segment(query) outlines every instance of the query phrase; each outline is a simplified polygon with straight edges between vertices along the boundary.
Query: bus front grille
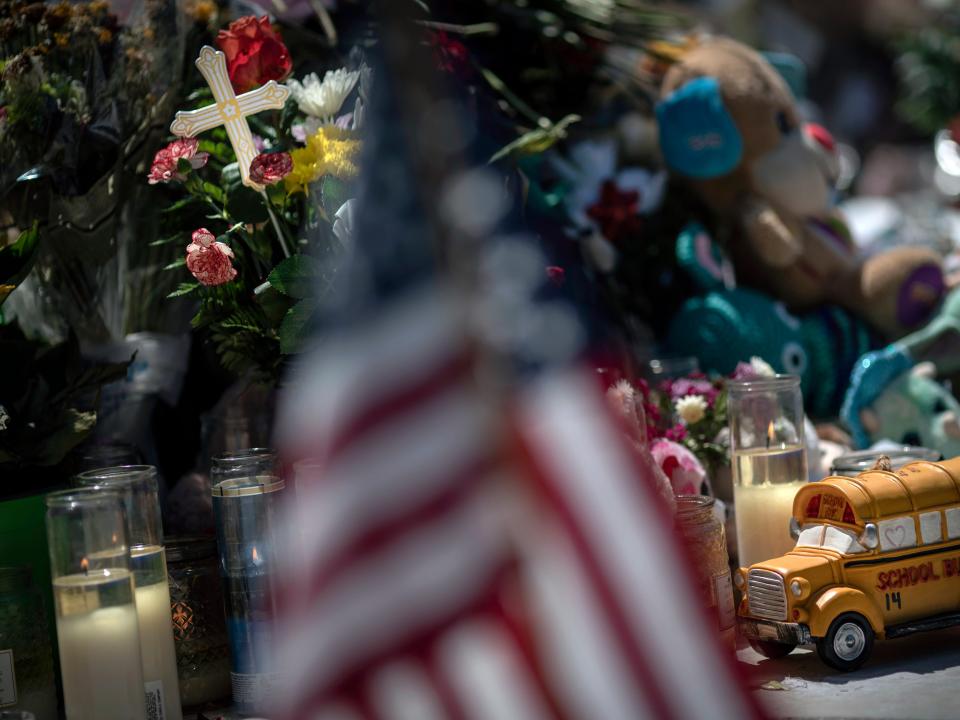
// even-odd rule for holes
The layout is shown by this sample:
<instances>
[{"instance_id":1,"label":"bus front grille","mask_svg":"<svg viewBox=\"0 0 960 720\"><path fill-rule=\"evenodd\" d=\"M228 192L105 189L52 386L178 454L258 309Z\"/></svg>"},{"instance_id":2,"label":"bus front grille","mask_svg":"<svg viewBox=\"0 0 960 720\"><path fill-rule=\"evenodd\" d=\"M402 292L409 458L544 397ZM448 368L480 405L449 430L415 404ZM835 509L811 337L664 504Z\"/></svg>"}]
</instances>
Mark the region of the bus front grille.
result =
<instances>
[{"instance_id":1,"label":"bus front grille","mask_svg":"<svg viewBox=\"0 0 960 720\"><path fill-rule=\"evenodd\" d=\"M783 621L787 619L787 606L783 576L771 571L758 569L751 569L748 574L747 590L749 610L753 616L770 620Z\"/></svg>"}]
</instances>

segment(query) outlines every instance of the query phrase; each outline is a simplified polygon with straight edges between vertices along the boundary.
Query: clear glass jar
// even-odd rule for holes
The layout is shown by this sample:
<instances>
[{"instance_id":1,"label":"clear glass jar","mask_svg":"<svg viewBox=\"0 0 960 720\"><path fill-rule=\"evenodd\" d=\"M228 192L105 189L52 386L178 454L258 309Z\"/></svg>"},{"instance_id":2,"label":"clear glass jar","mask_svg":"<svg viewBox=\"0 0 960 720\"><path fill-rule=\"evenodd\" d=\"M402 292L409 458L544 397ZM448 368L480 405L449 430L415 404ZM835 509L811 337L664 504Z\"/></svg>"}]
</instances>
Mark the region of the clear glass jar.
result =
<instances>
[{"instance_id":1,"label":"clear glass jar","mask_svg":"<svg viewBox=\"0 0 960 720\"><path fill-rule=\"evenodd\" d=\"M259 713L273 704L272 693L279 691L279 678L271 651L273 644L273 622L277 605L275 576L280 549L281 505L285 483L278 475L276 453L266 449L251 449L214 459L211 473L213 503L231 653L231 680L233 701L241 713Z\"/></svg>"},{"instance_id":2,"label":"clear glass jar","mask_svg":"<svg viewBox=\"0 0 960 720\"><path fill-rule=\"evenodd\" d=\"M679 495L676 499L677 504L676 517L677 526L687 543L694 561L694 572L702 600L717 620L717 627L722 641L732 650L735 646L735 625L736 617L733 591L724 526L714 512L714 498L700 495Z\"/></svg>"},{"instance_id":3,"label":"clear glass jar","mask_svg":"<svg viewBox=\"0 0 960 720\"><path fill-rule=\"evenodd\" d=\"M830 471L832 475L854 477L861 473L872 469L881 456L887 456L891 462L892 469L896 470L908 463L916 461L939 461L942 457L939 451L928 448L916 446L903 446L886 450L868 450L849 453L839 456L833 461Z\"/></svg>"},{"instance_id":4,"label":"clear glass jar","mask_svg":"<svg viewBox=\"0 0 960 720\"><path fill-rule=\"evenodd\" d=\"M279 476L277 451L267 448L250 448L217 456L212 459L210 478L213 486L226 480L254 478L258 476Z\"/></svg>"},{"instance_id":5,"label":"clear glass jar","mask_svg":"<svg viewBox=\"0 0 960 720\"><path fill-rule=\"evenodd\" d=\"M793 502L797 491L807 480L807 459L804 435L804 415L799 377L787 375L728 382L728 414L730 433L738 555L740 565L746 566L782 555L795 545L790 532Z\"/></svg>"},{"instance_id":6,"label":"clear glass jar","mask_svg":"<svg viewBox=\"0 0 960 720\"><path fill-rule=\"evenodd\" d=\"M60 665L65 707L69 720L128 720L147 717L140 647L140 633L128 547L124 507L118 494L112 492L82 488L48 495L46 522L53 580Z\"/></svg>"},{"instance_id":7,"label":"clear glass jar","mask_svg":"<svg viewBox=\"0 0 960 720\"><path fill-rule=\"evenodd\" d=\"M176 658L170 614L170 600L160 510L156 469L148 464L102 468L83 472L75 477L78 484L95 492L116 492L122 499L125 507L129 540L129 553L136 591L136 605L139 622L143 670L148 707L157 707L157 715L168 720L182 720Z\"/></svg>"},{"instance_id":8,"label":"clear glass jar","mask_svg":"<svg viewBox=\"0 0 960 720\"><path fill-rule=\"evenodd\" d=\"M58 704L53 665L53 654L42 594L34 584L29 566L0 567L0 707L11 713L16 710L29 711L39 720L56 720Z\"/></svg>"},{"instance_id":9,"label":"clear glass jar","mask_svg":"<svg viewBox=\"0 0 960 720\"><path fill-rule=\"evenodd\" d=\"M181 702L184 707L193 707L226 699L230 696L230 653L225 618L216 542L213 537L183 537L169 540L166 544L168 573Z\"/></svg>"}]
</instances>

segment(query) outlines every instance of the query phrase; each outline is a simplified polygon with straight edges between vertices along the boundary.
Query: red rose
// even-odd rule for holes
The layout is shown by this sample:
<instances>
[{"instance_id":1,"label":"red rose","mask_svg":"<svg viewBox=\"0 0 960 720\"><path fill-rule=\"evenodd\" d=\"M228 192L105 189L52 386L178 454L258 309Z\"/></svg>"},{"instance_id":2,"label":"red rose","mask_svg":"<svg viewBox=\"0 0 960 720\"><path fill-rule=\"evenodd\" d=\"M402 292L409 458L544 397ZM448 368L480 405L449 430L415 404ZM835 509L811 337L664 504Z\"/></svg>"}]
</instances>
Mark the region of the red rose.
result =
<instances>
[{"instance_id":1,"label":"red rose","mask_svg":"<svg viewBox=\"0 0 960 720\"><path fill-rule=\"evenodd\" d=\"M279 35L270 24L266 16L259 18L252 16L245 16L231 23L227 29L219 31L216 43L226 56L228 73L232 84L236 92L241 93L251 90L271 80L283 80L292 72L292 63L289 52Z\"/></svg>"},{"instance_id":2,"label":"red rose","mask_svg":"<svg viewBox=\"0 0 960 720\"><path fill-rule=\"evenodd\" d=\"M254 157L249 170L249 176L251 180L259 185L272 185L278 182L291 172L293 166L293 162L290 154L286 152L262 153Z\"/></svg>"},{"instance_id":3,"label":"red rose","mask_svg":"<svg viewBox=\"0 0 960 720\"><path fill-rule=\"evenodd\" d=\"M205 285L210 286L220 285L231 281L237 276L237 272L232 265L233 253L230 247L224 243L216 241L214 236L208 229L200 228L192 233L192 241L187 247L186 266L196 279Z\"/></svg>"}]
</instances>

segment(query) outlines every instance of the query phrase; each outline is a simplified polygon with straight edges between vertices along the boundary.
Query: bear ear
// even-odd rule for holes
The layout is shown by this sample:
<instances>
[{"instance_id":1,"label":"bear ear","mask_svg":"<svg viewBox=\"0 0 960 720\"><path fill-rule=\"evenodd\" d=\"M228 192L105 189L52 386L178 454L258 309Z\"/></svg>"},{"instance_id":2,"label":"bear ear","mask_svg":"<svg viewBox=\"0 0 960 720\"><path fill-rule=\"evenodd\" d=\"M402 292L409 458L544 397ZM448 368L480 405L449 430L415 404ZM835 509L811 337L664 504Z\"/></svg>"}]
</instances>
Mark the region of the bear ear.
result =
<instances>
[{"instance_id":1,"label":"bear ear","mask_svg":"<svg viewBox=\"0 0 960 720\"><path fill-rule=\"evenodd\" d=\"M700 77L687 82L657 104L656 109L661 151L669 168L689 177L704 179L720 177L734 170L740 162L743 152L741 136L732 118L724 105L717 80L710 77Z\"/></svg>"}]
</instances>

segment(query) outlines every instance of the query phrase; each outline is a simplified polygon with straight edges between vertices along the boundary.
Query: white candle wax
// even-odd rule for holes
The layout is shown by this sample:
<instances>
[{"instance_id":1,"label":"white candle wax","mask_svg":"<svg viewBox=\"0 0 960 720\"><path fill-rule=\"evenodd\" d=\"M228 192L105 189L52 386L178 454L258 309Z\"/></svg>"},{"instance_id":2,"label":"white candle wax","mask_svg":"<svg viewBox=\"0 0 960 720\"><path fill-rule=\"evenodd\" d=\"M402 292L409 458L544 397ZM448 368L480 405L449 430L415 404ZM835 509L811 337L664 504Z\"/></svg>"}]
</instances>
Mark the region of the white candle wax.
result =
<instances>
[{"instance_id":1,"label":"white candle wax","mask_svg":"<svg viewBox=\"0 0 960 720\"><path fill-rule=\"evenodd\" d=\"M134 605L132 575L126 570L102 570L88 575L71 575L55 579L53 585L57 611L56 622L67 720L145 720L146 710L141 666L137 613Z\"/></svg>"},{"instance_id":2,"label":"white candle wax","mask_svg":"<svg viewBox=\"0 0 960 720\"><path fill-rule=\"evenodd\" d=\"M734 503L736 518L738 557L740 566L746 567L756 563L781 556L794 547L795 541L790 535L789 526L795 494L806 482L806 452L801 446L783 446L775 449L735 453L733 458L734 486Z\"/></svg>"},{"instance_id":3,"label":"white candle wax","mask_svg":"<svg viewBox=\"0 0 960 720\"><path fill-rule=\"evenodd\" d=\"M137 571L136 610L139 622L143 673L148 705L158 708L155 715L166 720L182 720L169 591L166 573L165 557L162 547L153 546L145 548L137 548L132 551L131 558L134 567ZM147 584L147 580L157 580Z\"/></svg>"}]
</instances>

